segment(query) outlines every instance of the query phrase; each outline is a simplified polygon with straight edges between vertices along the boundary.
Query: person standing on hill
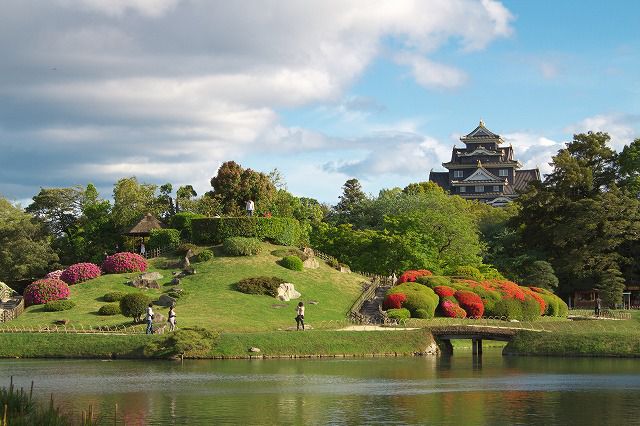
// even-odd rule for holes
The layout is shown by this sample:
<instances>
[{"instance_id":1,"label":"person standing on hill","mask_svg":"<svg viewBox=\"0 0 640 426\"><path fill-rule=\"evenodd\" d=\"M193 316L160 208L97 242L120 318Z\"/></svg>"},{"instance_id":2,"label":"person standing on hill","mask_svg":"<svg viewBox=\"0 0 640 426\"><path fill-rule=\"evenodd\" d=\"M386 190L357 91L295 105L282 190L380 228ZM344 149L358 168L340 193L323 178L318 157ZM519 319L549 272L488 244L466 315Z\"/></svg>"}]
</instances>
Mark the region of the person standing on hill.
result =
<instances>
[{"instance_id":1,"label":"person standing on hill","mask_svg":"<svg viewBox=\"0 0 640 426\"><path fill-rule=\"evenodd\" d=\"M168 321L170 326L170 330L172 333L175 329L176 321L176 316L174 308L174 305L171 305L169 310L168 317Z\"/></svg>"},{"instance_id":2,"label":"person standing on hill","mask_svg":"<svg viewBox=\"0 0 640 426\"><path fill-rule=\"evenodd\" d=\"M152 304L151 303L148 305L146 319L147 323L146 334L153 334L153 325L154 313L152 308Z\"/></svg>"},{"instance_id":3,"label":"person standing on hill","mask_svg":"<svg viewBox=\"0 0 640 426\"><path fill-rule=\"evenodd\" d=\"M248 216L253 216L255 208L255 205L253 200L249 199L246 203L246 211Z\"/></svg>"},{"instance_id":4,"label":"person standing on hill","mask_svg":"<svg viewBox=\"0 0 640 426\"><path fill-rule=\"evenodd\" d=\"M299 302L296 309L297 316L295 318L297 326L296 331L300 330L300 326L304 332L305 329L304 320L304 312L305 310L303 302Z\"/></svg>"}]
</instances>

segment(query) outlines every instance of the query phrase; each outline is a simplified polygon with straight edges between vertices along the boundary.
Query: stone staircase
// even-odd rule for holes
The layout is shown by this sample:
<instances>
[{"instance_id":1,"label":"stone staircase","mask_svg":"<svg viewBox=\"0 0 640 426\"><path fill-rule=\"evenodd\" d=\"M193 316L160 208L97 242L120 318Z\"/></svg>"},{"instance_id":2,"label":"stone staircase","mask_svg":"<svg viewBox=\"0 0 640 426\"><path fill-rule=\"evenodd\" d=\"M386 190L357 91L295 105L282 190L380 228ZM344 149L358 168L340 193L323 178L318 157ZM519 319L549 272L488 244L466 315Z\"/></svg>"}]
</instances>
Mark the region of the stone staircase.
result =
<instances>
[{"instance_id":1,"label":"stone staircase","mask_svg":"<svg viewBox=\"0 0 640 426\"><path fill-rule=\"evenodd\" d=\"M367 323L385 323L385 318L381 312L382 303L384 299L385 295L387 291L392 285L382 285L377 288L375 293L375 297L371 299L364 302L360 311L363 316L367 318Z\"/></svg>"}]
</instances>

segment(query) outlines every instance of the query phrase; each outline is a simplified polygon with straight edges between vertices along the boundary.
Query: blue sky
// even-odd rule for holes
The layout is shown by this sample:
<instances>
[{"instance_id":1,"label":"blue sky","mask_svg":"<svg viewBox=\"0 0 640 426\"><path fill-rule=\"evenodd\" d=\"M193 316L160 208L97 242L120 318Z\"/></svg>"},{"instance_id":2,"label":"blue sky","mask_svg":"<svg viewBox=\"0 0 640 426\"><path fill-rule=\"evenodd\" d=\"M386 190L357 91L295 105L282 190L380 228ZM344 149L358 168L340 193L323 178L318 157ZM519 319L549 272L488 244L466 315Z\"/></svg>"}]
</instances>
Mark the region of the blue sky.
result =
<instances>
[{"instance_id":1,"label":"blue sky","mask_svg":"<svg viewBox=\"0 0 640 426\"><path fill-rule=\"evenodd\" d=\"M479 119L513 145L523 165L547 171L550 158L575 131L609 131L616 150L640 136L640 34L637 28L640 3L629 1L600 2L596 1L567 2L450 0L367 2L363 1L309 2L282 1L270 3L218 2L199 0L119 0L105 3L95 0L54 0L44 5L34 0L9 0L0 19L0 54L7 59L0 64L0 194L14 200L27 200L42 186L66 186L94 182L106 197L119 177L133 176L150 183L192 184L202 193L222 161L234 160L247 167L266 172L278 167L294 194L335 203L345 180L358 177L368 193L427 179L429 169L440 169L459 136L474 129Z\"/></svg>"}]
</instances>

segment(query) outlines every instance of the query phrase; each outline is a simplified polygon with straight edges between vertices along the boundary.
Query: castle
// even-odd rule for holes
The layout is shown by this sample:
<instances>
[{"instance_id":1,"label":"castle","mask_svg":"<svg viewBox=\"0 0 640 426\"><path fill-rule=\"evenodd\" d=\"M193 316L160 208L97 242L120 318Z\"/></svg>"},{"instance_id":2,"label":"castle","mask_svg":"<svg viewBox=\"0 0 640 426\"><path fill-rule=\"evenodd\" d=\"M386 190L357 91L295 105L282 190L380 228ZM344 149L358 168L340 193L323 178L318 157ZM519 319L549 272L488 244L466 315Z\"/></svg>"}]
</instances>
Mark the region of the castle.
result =
<instances>
[{"instance_id":1,"label":"castle","mask_svg":"<svg viewBox=\"0 0 640 426\"><path fill-rule=\"evenodd\" d=\"M505 205L518 196L526 187L528 183L535 180L540 181L540 173L538 169L521 169L522 165L514 157L513 146L503 147L504 140L498 135L487 129L481 119L478 126L471 132L459 139L465 144L464 148L453 147L451 161L441 164L449 171L443 172L430 171L429 180L439 185L452 194L468 199L478 200L497 207Z\"/></svg>"}]
</instances>

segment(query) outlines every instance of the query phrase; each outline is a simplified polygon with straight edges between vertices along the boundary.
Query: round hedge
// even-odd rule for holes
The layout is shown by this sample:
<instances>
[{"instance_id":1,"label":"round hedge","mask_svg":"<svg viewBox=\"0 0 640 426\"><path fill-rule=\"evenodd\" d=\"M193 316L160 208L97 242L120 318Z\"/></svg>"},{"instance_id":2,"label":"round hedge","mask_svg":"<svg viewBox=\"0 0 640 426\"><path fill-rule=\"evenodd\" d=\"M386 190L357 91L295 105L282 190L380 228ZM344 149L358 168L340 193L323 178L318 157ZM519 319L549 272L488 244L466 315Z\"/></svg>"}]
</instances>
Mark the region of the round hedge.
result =
<instances>
[{"instance_id":1,"label":"round hedge","mask_svg":"<svg viewBox=\"0 0 640 426\"><path fill-rule=\"evenodd\" d=\"M26 287L23 294L26 306L44 304L48 302L56 300L67 299L70 295L70 290L68 285L64 281L57 279L42 279L34 282Z\"/></svg>"},{"instance_id":2,"label":"round hedge","mask_svg":"<svg viewBox=\"0 0 640 426\"><path fill-rule=\"evenodd\" d=\"M284 267L291 270L298 271L302 271L303 269L303 264L302 260L298 257L293 255L289 255L291 256L286 256L280 260L279 264Z\"/></svg>"},{"instance_id":3,"label":"round hedge","mask_svg":"<svg viewBox=\"0 0 640 426\"><path fill-rule=\"evenodd\" d=\"M133 318L137 322L141 321L141 317L145 314L147 306L152 302L149 297L142 293L129 293L120 300L119 305L121 312L124 316Z\"/></svg>"},{"instance_id":4,"label":"round hedge","mask_svg":"<svg viewBox=\"0 0 640 426\"><path fill-rule=\"evenodd\" d=\"M65 311L71 309L77 305L71 300L55 300L48 302L44 305L44 311L49 312L54 312Z\"/></svg>"},{"instance_id":5,"label":"round hedge","mask_svg":"<svg viewBox=\"0 0 640 426\"><path fill-rule=\"evenodd\" d=\"M110 273L144 272L147 268L148 264L145 258L138 254L129 252L119 252L107 257L103 263L102 268L105 272Z\"/></svg>"},{"instance_id":6,"label":"round hedge","mask_svg":"<svg viewBox=\"0 0 640 426\"><path fill-rule=\"evenodd\" d=\"M400 309L390 309L386 311L387 315L388 318L400 321L401 320L405 320L409 318L410 318L410 313L408 309L402 308L398 308Z\"/></svg>"},{"instance_id":7,"label":"round hedge","mask_svg":"<svg viewBox=\"0 0 640 426\"><path fill-rule=\"evenodd\" d=\"M61 276L64 271L65 270L60 269L59 270L55 270L50 272L46 274L44 278L46 278L61 279Z\"/></svg>"},{"instance_id":8,"label":"round hedge","mask_svg":"<svg viewBox=\"0 0 640 426\"><path fill-rule=\"evenodd\" d=\"M102 316L111 316L120 314L121 312L120 306L117 304L108 304L101 306L98 311L98 314Z\"/></svg>"},{"instance_id":9,"label":"round hedge","mask_svg":"<svg viewBox=\"0 0 640 426\"><path fill-rule=\"evenodd\" d=\"M77 263L70 266L62 272L60 279L65 282L71 285L83 282L92 279L99 277L103 273L98 265L91 263L85 262L83 263Z\"/></svg>"},{"instance_id":10,"label":"round hedge","mask_svg":"<svg viewBox=\"0 0 640 426\"><path fill-rule=\"evenodd\" d=\"M256 255L260 252L261 248L261 244L260 240L256 238L238 237L231 237L224 240L223 247L225 252L230 255L235 256L247 256Z\"/></svg>"},{"instance_id":11,"label":"round hedge","mask_svg":"<svg viewBox=\"0 0 640 426\"><path fill-rule=\"evenodd\" d=\"M403 293L406 297L406 301L404 301L402 307L407 308L410 312L412 317L417 318L431 318L435 315L435 310L439 302L439 298L432 289L421 284L413 282L405 282L389 289L387 295L398 293Z\"/></svg>"},{"instance_id":12,"label":"round hedge","mask_svg":"<svg viewBox=\"0 0 640 426\"><path fill-rule=\"evenodd\" d=\"M119 302L127 293L116 291L111 292L107 293L103 296L103 300L107 302Z\"/></svg>"},{"instance_id":13,"label":"round hedge","mask_svg":"<svg viewBox=\"0 0 640 426\"><path fill-rule=\"evenodd\" d=\"M462 309L464 309L467 315L465 316L472 318L479 318L483 316L484 312L484 305L480 297L475 293L470 291L460 290L455 292L454 297L458 302Z\"/></svg>"},{"instance_id":14,"label":"round hedge","mask_svg":"<svg viewBox=\"0 0 640 426\"><path fill-rule=\"evenodd\" d=\"M205 249L196 255L196 262L205 262L210 260L214 258L214 253L210 250L209 249Z\"/></svg>"},{"instance_id":15,"label":"round hedge","mask_svg":"<svg viewBox=\"0 0 640 426\"><path fill-rule=\"evenodd\" d=\"M388 294L385 298L383 302L383 309L388 310L398 309L402 308L402 303L406 301L406 295L402 293L395 293L391 294Z\"/></svg>"},{"instance_id":16,"label":"round hedge","mask_svg":"<svg viewBox=\"0 0 640 426\"><path fill-rule=\"evenodd\" d=\"M276 298L278 287L282 284L286 282L282 279L277 277L271 277L261 276L259 277L245 278L236 283L235 286L236 290L248 294L268 295Z\"/></svg>"}]
</instances>

